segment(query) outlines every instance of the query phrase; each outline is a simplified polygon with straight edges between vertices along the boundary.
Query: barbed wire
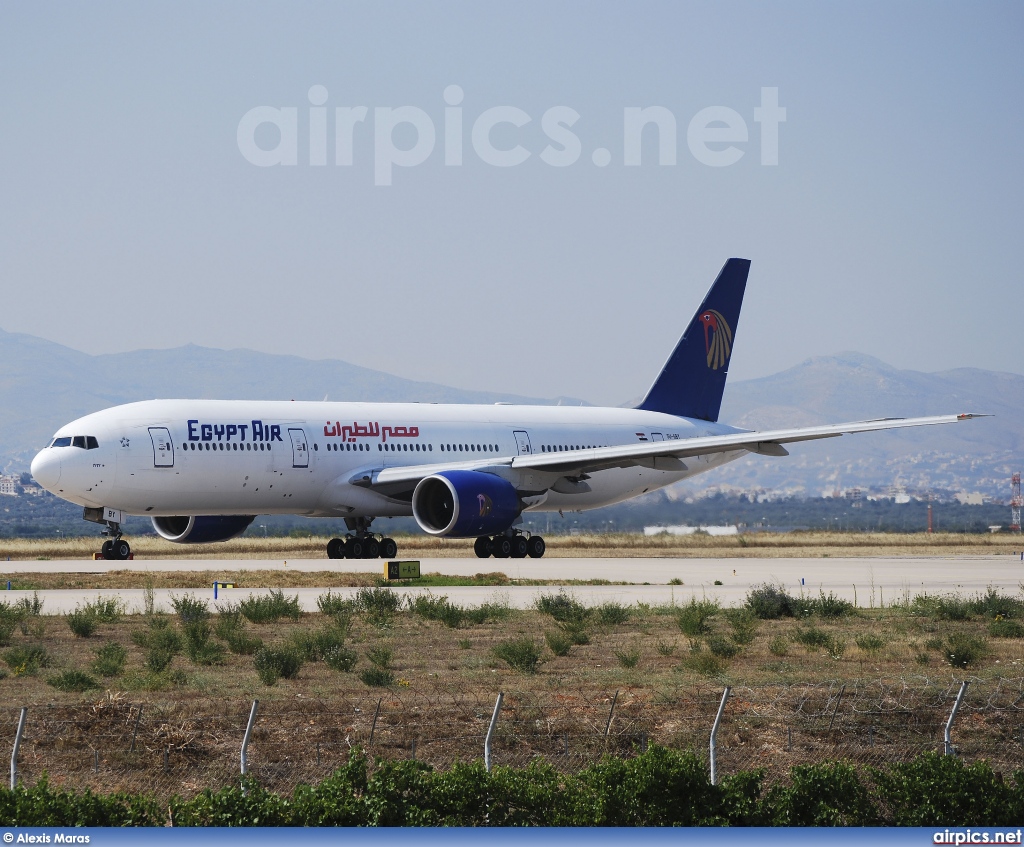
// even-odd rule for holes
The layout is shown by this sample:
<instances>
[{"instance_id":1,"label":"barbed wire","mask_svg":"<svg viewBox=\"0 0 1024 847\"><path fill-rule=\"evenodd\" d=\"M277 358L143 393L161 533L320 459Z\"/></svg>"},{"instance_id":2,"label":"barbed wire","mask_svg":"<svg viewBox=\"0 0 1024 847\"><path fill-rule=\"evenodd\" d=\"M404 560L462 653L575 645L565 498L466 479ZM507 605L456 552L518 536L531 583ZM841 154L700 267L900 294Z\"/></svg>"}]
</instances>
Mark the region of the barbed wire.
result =
<instances>
[{"instance_id":1,"label":"barbed wire","mask_svg":"<svg viewBox=\"0 0 1024 847\"><path fill-rule=\"evenodd\" d=\"M47 773L51 783L105 792L127 791L164 797L220 787L238 778L240 748L252 703L238 700L154 697L148 700L110 691L90 704L30 704L18 758L19 780L31 785ZM768 781L785 780L791 766L838 758L873 766L912 759L926 750L942 750L944 727L962 680L917 677L781 684L732 688L718 739L719 773L762 768ZM261 701L248 752L250 772L273 790L289 793L301 782L317 782L347 761L356 747L385 760L414 758L436 767L480 759L497 692L462 689L439 682L431 687L403 687L345 695L326 701L307 697ZM693 751L706 758L711 727L723 690L711 682L670 688L608 691L559 689L548 693L506 691L491 750L495 764L520 767L539 759L564 772L574 772L608 755L633 756L655 743ZM1024 767L1024 678L971 679L953 731L957 754L968 760L987 759L996 769L1008 773ZM20 709L0 707L0 731L13 745Z\"/></svg>"}]
</instances>

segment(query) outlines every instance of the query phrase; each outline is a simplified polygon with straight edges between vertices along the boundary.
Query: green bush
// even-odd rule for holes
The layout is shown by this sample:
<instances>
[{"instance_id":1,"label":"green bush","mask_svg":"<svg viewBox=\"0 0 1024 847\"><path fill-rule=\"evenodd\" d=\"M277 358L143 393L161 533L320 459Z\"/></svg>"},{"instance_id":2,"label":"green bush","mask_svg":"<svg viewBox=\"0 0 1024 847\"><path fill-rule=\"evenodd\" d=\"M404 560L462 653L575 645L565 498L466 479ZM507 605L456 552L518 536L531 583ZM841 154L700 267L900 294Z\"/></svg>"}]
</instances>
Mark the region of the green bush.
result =
<instances>
[{"instance_id":1,"label":"green bush","mask_svg":"<svg viewBox=\"0 0 1024 847\"><path fill-rule=\"evenodd\" d=\"M787 786L776 786L770 791L765 804L773 826L812 826L823 827L846 826L873 826L879 823L879 816L869 791L852 765L841 762L827 762L819 764L796 766L791 770L791 784Z\"/></svg>"},{"instance_id":2,"label":"green bush","mask_svg":"<svg viewBox=\"0 0 1024 847\"><path fill-rule=\"evenodd\" d=\"M541 651L537 644L530 638L526 636L502 642L492 648L492 653L499 659L503 661L515 670L530 674L536 673L538 663L541 656Z\"/></svg>"},{"instance_id":3,"label":"green bush","mask_svg":"<svg viewBox=\"0 0 1024 847\"><path fill-rule=\"evenodd\" d=\"M357 605L356 601L334 594L330 590L328 592L319 596L317 600L317 604L321 613L330 617L336 617L340 616L347 619L356 611Z\"/></svg>"},{"instance_id":4,"label":"green bush","mask_svg":"<svg viewBox=\"0 0 1024 847\"><path fill-rule=\"evenodd\" d=\"M372 664L378 668L387 669L390 667L393 656L391 649L383 645L379 645L372 648L367 651L367 657Z\"/></svg>"},{"instance_id":5,"label":"green bush","mask_svg":"<svg viewBox=\"0 0 1024 847\"><path fill-rule=\"evenodd\" d=\"M680 608L676 615L678 625L683 634L693 637L702 635L710 631L709 621L721 610L718 602L705 600L698 601L692 597L688 604Z\"/></svg>"},{"instance_id":6,"label":"green bush","mask_svg":"<svg viewBox=\"0 0 1024 847\"><path fill-rule=\"evenodd\" d=\"M302 665L302 659L294 649L276 649L263 647L254 654L254 666L261 681L268 686L272 686L281 678L291 679L297 677Z\"/></svg>"},{"instance_id":7,"label":"green bush","mask_svg":"<svg viewBox=\"0 0 1024 847\"><path fill-rule=\"evenodd\" d=\"M291 638L292 644L304 661L309 662L321 661L328 652L337 648L344 647L347 632L335 626L333 627L325 627L315 631L306 631L293 633Z\"/></svg>"},{"instance_id":8,"label":"green bush","mask_svg":"<svg viewBox=\"0 0 1024 847\"><path fill-rule=\"evenodd\" d=\"M190 593L179 597L171 596L171 604L183 625L205 621L209 616L209 601L199 599Z\"/></svg>"},{"instance_id":9,"label":"green bush","mask_svg":"<svg viewBox=\"0 0 1024 847\"><path fill-rule=\"evenodd\" d=\"M872 656L878 653L885 645L886 641L882 638L873 634L864 634L855 639L858 648Z\"/></svg>"},{"instance_id":10,"label":"green bush","mask_svg":"<svg viewBox=\"0 0 1024 847\"><path fill-rule=\"evenodd\" d=\"M821 589L818 599L809 601L806 605L809 609L822 618L831 619L837 619L852 614L855 610L852 603L838 597L831 592L827 595Z\"/></svg>"},{"instance_id":11,"label":"green bush","mask_svg":"<svg viewBox=\"0 0 1024 847\"><path fill-rule=\"evenodd\" d=\"M145 667L151 672L155 674L161 674L169 667L176 653L162 646L154 646L148 650L145 662Z\"/></svg>"},{"instance_id":12,"label":"green bush","mask_svg":"<svg viewBox=\"0 0 1024 847\"><path fill-rule=\"evenodd\" d=\"M736 644L747 645L753 642L758 630L758 618L749 608L744 607L740 608L732 608L724 610L724 614L731 628L731 638Z\"/></svg>"},{"instance_id":13,"label":"green bush","mask_svg":"<svg viewBox=\"0 0 1024 847\"><path fill-rule=\"evenodd\" d=\"M0 601L0 646L7 646L16 628L24 616L23 611L16 606L12 606L5 601Z\"/></svg>"},{"instance_id":14,"label":"green bush","mask_svg":"<svg viewBox=\"0 0 1024 847\"><path fill-rule=\"evenodd\" d=\"M95 614L87 607L83 609L77 606L75 611L66 614L65 619L71 631L76 637L85 638L91 637L94 634L98 624L98 620Z\"/></svg>"},{"instance_id":15,"label":"green bush","mask_svg":"<svg viewBox=\"0 0 1024 847\"><path fill-rule=\"evenodd\" d=\"M369 621L374 625L380 627L388 627L394 615L400 610L403 601L402 596L391 589L386 587L360 588L356 596L356 605L358 609L366 614Z\"/></svg>"},{"instance_id":16,"label":"green bush","mask_svg":"<svg viewBox=\"0 0 1024 847\"><path fill-rule=\"evenodd\" d=\"M553 631L545 631L545 639L548 646L554 655L559 656L564 656L568 655L574 643L571 638L567 637L564 631L558 630Z\"/></svg>"},{"instance_id":17,"label":"green bush","mask_svg":"<svg viewBox=\"0 0 1024 847\"><path fill-rule=\"evenodd\" d=\"M466 619L465 610L458 605L450 602L447 596L436 597L428 592L409 599L409 606L411 611L427 620L440 621L450 628L458 628Z\"/></svg>"},{"instance_id":18,"label":"green bush","mask_svg":"<svg viewBox=\"0 0 1024 847\"><path fill-rule=\"evenodd\" d=\"M241 615L251 622L259 624L275 622L282 618L298 619L301 613L298 595L286 599L282 590L273 589L266 595L251 595L246 599L239 602L239 610Z\"/></svg>"},{"instance_id":19,"label":"green bush","mask_svg":"<svg viewBox=\"0 0 1024 847\"><path fill-rule=\"evenodd\" d=\"M232 653L240 655L253 655L264 646L262 639L252 635L243 630L234 630L228 634L225 638L228 648Z\"/></svg>"},{"instance_id":20,"label":"green bush","mask_svg":"<svg viewBox=\"0 0 1024 847\"><path fill-rule=\"evenodd\" d=\"M636 667L640 660L641 656L641 651L635 647L627 650L614 650L613 653L621 666L628 669Z\"/></svg>"},{"instance_id":21,"label":"green bush","mask_svg":"<svg viewBox=\"0 0 1024 847\"><path fill-rule=\"evenodd\" d=\"M964 632L954 632L947 636L943 645L943 654L946 660L952 667L965 668L976 663L987 654L987 644L983 638Z\"/></svg>"},{"instance_id":22,"label":"green bush","mask_svg":"<svg viewBox=\"0 0 1024 847\"><path fill-rule=\"evenodd\" d=\"M999 618L992 620L989 626L989 632L993 637L1006 638L1024 638L1024 625L1015 620Z\"/></svg>"},{"instance_id":23,"label":"green bush","mask_svg":"<svg viewBox=\"0 0 1024 847\"><path fill-rule=\"evenodd\" d=\"M993 619L998 617L1005 619L1024 619L1024 600L1000 594L996 589L989 587L985 594L980 594L968 602L971 611L980 616Z\"/></svg>"},{"instance_id":24,"label":"green bush","mask_svg":"<svg viewBox=\"0 0 1024 847\"><path fill-rule=\"evenodd\" d=\"M3 653L3 657L5 662L15 675L33 674L42 668L49 668L52 659L43 645L29 644L12 647Z\"/></svg>"},{"instance_id":25,"label":"green bush","mask_svg":"<svg viewBox=\"0 0 1024 847\"><path fill-rule=\"evenodd\" d=\"M788 655L788 641L785 637L780 635L772 638L769 642L768 646L769 652L773 655L781 657Z\"/></svg>"},{"instance_id":26,"label":"green bush","mask_svg":"<svg viewBox=\"0 0 1024 847\"><path fill-rule=\"evenodd\" d=\"M596 607L596 614L598 623L605 626L623 625L630 619L631 613L630 608L615 602L607 602Z\"/></svg>"},{"instance_id":27,"label":"green bush","mask_svg":"<svg viewBox=\"0 0 1024 847\"><path fill-rule=\"evenodd\" d=\"M718 635L711 635L706 640L709 651L714 655L722 659L730 659L739 653L740 648L735 644L728 640Z\"/></svg>"},{"instance_id":28,"label":"green bush","mask_svg":"<svg viewBox=\"0 0 1024 847\"><path fill-rule=\"evenodd\" d=\"M23 617L37 617L41 615L44 602L39 596L36 590L31 598L25 597L20 598L14 607Z\"/></svg>"},{"instance_id":29,"label":"green bush","mask_svg":"<svg viewBox=\"0 0 1024 847\"><path fill-rule=\"evenodd\" d=\"M536 608L541 612L549 615L557 621L564 623L573 623L582 624L591 616L592 610L586 607L580 602L563 591L560 591L556 594L546 594L539 597L536 602Z\"/></svg>"},{"instance_id":30,"label":"green bush","mask_svg":"<svg viewBox=\"0 0 1024 847\"><path fill-rule=\"evenodd\" d=\"M356 652L341 645L336 645L326 650L321 657L323 662L329 667L334 670L344 672L351 672L357 663L358 659Z\"/></svg>"},{"instance_id":31,"label":"green bush","mask_svg":"<svg viewBox=\"0 0 1024 847\"><path fill-rule=\"evenodd\" d=\"M387 687L393 684L395 678L393 672L385 668L374 665L363 670L359 675L362 682L368 686L375 687Z\"/></svg>"},{"instance_id":32,"label":"green bush","mask_svg":"<svg viewBox=\"0 0 1024 847\"><path fill-rule=\"evenodd\" d=\"M224 648L221 644L211 641L212 629L206 618L192 619L189 623L185 624L183 629L186 654L193 663L206 666L216 665L224 662Z\"/></svg>"},{"instance_id":33,"label":"green bush","mask_svg":"<svg viewBox=\"0 0 1024 847\"><path fill-rule=\"evenodd\" d=\"M112 677L120 675L124 669L127 653L126 648L117 642L109 642L96 649L96 658L92 664L93 671L101 676Z\"/></svg>"},{"instance_id":34,"label":"green bush","mask_svg":"<svg viewBox=\"0 0 1024 847\"><path fill-rule=\"evenodd\" d=\"M57 675L52 677L47 680L48 683L59 690L67 692L82 692L100 687L96 680L88 674L77 670L67 670Z\"/></svg>"},{"instance_id":35,"label":"green bush","mask_svg":"<svg viewBox=\"0 0 1024 847\"><path fill-rule=\"evenodd\" d=\"M766 583L752 589L748 594L744 605L758 618L764 620L775 620L785 617L798 617L799 605L797 600L789 595L782 587Z\"/></svg>"},{"instance_id":36,"label":"green bush","mask_svg":"<svg viewBox=\"0 0 1024 847\"><path fill-rule=\"evenodd\" d=\"M726 668L726 661L710 653L702 651L694 651L682 660L682 667L706 677L715 677L721 675Z\"/></svg>"},{"instance_id":37,"label":"green bush","mask_svg":"<svg viewBox=\"0 0 1024 847\"><path fill-rule=\"evenodd\" d=\"M110 624L118 622L125 612L125 607L123 602L117 597L98 597L95 601L85 603L83 609L88 613L92 614L96 619L100 623Z\"/></svg>"}]
</instances>

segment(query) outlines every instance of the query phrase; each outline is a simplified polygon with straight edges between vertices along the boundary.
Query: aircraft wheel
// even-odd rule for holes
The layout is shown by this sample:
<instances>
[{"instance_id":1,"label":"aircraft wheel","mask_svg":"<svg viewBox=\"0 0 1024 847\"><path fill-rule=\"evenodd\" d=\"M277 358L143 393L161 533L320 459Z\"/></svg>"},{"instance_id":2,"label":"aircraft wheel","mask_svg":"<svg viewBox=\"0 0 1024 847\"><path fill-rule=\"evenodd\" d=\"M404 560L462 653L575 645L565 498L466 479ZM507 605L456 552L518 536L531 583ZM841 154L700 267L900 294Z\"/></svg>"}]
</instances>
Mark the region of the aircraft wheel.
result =
<instances>
[{"instance_id":1,"label":"aircraft wheel","mask_svg":"<svg viewBox=\"0 0 1024 847\"><path fill-rule=\"evenodd\" d=\"M397 544L392 538L384 538L380 544L380 557L387 559L391 559L397 556Z\"/></svg>"},{"instance_id":2,"label":"aircraft wheel","mask_svg":"<svg viewBox=\"0 0 1024 847\"><path fill-rule=\"evenodd\" d=\"M113 558L116 560L128 560L131 554L131 549L129 543L123 540L117 540L113 542L112 549Z\"/></svg>"},{"instance_id":3,"label":"aircraft wheel","mask_svg":"<svg viewBox=\"0 0 1024 847\"><path fill-rule=\"evenodd\" d=\"M540 535L535 535L530 537L527 543L527 551L530 558L540 558L545 554L546 546L544 539Z\"/></svg>"},{"instance_id":4,"label":"aircraft wheel","mask_svg":"<svg viewBox=\"0 0 1024 847\"><path fill-rule=\"evenodd\" d=\"M345 544L345 557L351 559L359 559L364 558L365 545L363 540L358 538L349 538Z\"/></svg>"},{"instance_id":5,"label":"aircraft wheel","mask_svg":"<svg viewBox=\"0 0 1024 847\"><path fill-rule=\"evenodd\" d=\"M474 552L478 558L488 558L491 554L492 543L489 537L484 536L477 538L474 544Z\"/></svg>"},{"instance_id":6,"label":"aircraft wheel","mask_svg":"<svg viewBox=\"0 0 1024 847\"><path fill-rule=\"evenodd\" d=\"M512 541L506 536L495 536L492 540L492 553L494 557L502 559L507 558L511 555L512 549Z\"/></svg>"},{"instance_id":7,"label":"aircraft wheel","mask_svg":"<svg viewBox=\"0 0 1024 847\"><path fill-rule=\"evenodd\" d=\"M381 546L379 542L372 538L367 538L364 548L364 557L368 559L374 559L380 557Z\"/></svg>"},{"instance_id":8,"label":"aircraft wheel","mask_svg":"<svg viewBox=\"0 0 1024 847\"><path fill-rule=\"evenodd\" d=\"M526 558L528 551L528 544L527 539L523 536L519 535L510 539L511 545L511 558Z\"/></svg>"},{"instance_id":9,"label":"aircraft wheel","mask_svg":"<svg viewBox=\"0 0 1024 847\"><path fill-rule=\"evenodd\" d=\"M103 559L108 560L113 560L113 541L108 539L102 543L101 552Z\"/></svg>"},{"instance_id":10,"label":"aircraft wheel","mask_svg":"<svg viewBox=\"0 0 1024 847\"><path fill-rule=\"evenodd\" d=\"M345 544L343 540L339 538L333 538L328 541L326 548L327 555L329 559L340 559L344 558L345 552Z\"/></svg>"}]
</instances>

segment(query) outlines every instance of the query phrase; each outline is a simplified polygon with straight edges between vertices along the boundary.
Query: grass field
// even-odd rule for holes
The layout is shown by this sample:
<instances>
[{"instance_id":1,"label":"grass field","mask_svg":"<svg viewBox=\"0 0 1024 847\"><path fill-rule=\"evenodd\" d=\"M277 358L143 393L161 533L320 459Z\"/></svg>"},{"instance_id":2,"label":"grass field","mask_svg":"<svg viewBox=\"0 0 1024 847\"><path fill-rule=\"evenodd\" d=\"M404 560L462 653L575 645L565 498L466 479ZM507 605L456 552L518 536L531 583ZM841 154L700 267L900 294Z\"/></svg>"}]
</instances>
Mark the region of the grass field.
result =
<instances>
[{"instance_id":1,"label":"grass field","mask_svg":"<svg viewBox=\"0 0 1024 847\"><path fill-rule=\"evenodd\" d=\"M987 554L1009 553L1024 548L1022 536L1007 533L987 534L937 533L933 534L796 532L788 533L755 533L718 537L704 535L647 537L637 534L605 534L581 536L546 536L548 557L748 557L752 558L844 556ZM159 559L219 558L256 559L326 558L327 537L248 537L211 545L178 545L154 536L130 538L136 558ZM86 537L48 540L0 539L0 561L76 559L89 559L99 548L101 539ZM396 537L401 558L473 557L472 540L432 538L418 535Z\"/></svg>"}]
</instances>

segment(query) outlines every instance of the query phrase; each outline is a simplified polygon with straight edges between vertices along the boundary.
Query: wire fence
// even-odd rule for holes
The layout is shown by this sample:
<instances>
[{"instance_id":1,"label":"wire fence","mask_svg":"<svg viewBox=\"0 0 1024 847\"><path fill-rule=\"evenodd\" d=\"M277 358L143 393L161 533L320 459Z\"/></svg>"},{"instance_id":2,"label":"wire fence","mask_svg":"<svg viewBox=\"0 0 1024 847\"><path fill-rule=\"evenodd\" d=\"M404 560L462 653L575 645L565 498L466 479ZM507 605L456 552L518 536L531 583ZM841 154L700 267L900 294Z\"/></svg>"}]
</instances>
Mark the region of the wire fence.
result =
<instances>
[{"instance_id":1,"label":"wire fence","mask_svg":"<svg viewBox=\"0 0 1024 847\"><path fill-rule=\"evenodd\" d=\"M153 699L144 701L109 693L97 702L73 706L29 705L17 759L17 780L32 785L46 773L51 784L101 791L188 796L238 780L242 742L252 705L251 701ZM720 777L742 770L765 769L767 782L785 780L791 766L837 759L875 766L912 759L927 750L944 752L943 735L961 680L914 678L732 688L717 739L717 771ZM248 772L271 790L289 794L297 784L317 782L345 763L355 747L363 748L372 758L420 760L438 768L484 758L484 742L498 692L468 691L438 685L434 688L373 690L327 702L306 697L260 702L248 750ZM563 772L575 772L607 755L634 756L652 743L694 751L707 760L711 728L722 697L722 687L710 684L657 690L505 692L490 752L494 764L522 767L539 758ZM971 679L952 731L955 754L968 761L987 759L995 770L1009 774L1024 767L1024 679ZM14 746L20 708L0 708L0 733Z\"/></svg>"}]
</instances>

